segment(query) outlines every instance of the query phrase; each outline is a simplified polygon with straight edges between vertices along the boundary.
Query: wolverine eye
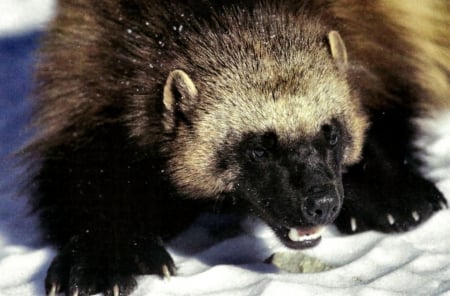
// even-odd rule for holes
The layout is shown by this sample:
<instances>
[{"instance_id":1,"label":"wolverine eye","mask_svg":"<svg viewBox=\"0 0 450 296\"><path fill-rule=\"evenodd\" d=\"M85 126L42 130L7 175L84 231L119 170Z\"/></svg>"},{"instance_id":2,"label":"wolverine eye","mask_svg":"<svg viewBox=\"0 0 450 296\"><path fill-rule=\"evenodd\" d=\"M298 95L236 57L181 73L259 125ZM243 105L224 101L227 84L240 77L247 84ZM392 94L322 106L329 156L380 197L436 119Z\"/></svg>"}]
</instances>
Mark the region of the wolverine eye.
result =
<instances>
[{"instance_id":1,"label":"wolverine eye","mask_svg":"<svg viewBox=\"0 0 450 296\"><path fill-rule=\"evenodd\" d=\"M339 141L339 134L337 129L331 125L327 124L326 124L322 126L322 131L325 138L329 145L329 146L333 147L336 146Z\"/></svg>"},{"instance_id":2,"label":"wolverine eye","mask_svg":"<svg viewBox=\"0 0 450 296\"><path fill-rule=\"evenodd\" d=\"M329 140L328 138L330 146L334 146L338 143L339 139L339 135L336 133L332 133L329 138Z\"/></svg>"},{"instance_id":3,"label":"wolverine eye","mask_svg":"<svg viewBox=\"0 0 450 296\"><path fill-rule=\"evenodd\" d=\"M255 160L260 160L266 157L267 156L267 152L262 148L255 148L250 151L250 156Z\"/></svg>"}]
</instances>

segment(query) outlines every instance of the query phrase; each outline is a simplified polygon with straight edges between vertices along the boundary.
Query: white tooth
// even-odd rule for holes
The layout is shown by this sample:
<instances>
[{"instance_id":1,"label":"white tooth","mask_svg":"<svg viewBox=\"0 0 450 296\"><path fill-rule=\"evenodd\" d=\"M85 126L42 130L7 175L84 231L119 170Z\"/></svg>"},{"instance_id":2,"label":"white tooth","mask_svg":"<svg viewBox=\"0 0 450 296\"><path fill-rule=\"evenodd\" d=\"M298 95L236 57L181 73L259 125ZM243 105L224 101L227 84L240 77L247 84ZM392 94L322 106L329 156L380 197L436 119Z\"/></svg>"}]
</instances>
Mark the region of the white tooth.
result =
<instances>
[{"instance_id":1,"label":"white tooth","mask_svg":"<svg viewBox=\"0 0 450 296\"><path fill-rule=\"evenodd\" d=\"M388 221L390 225L393 225L395 223L395 219L394 218L391 214L387 214L387 216L386 216Z\"/></svg>"},{"instance_id":2,"label":"white tooth","mask_svg":"<svg viewBox=\"0 0 450 296\"><path fill-rule=\"evenodd\" d=\"M355 232L357 228L356 219L353 217L352 216L350 220L351 228L352 232Z\"/></svg>"},{"instance_id":3,"label":"white tooth","mask_svg":"<svg viewBox=\"0 0 450 296\"><path fill-rule=\"evenodd\" d=\"M113 291L113 296L119 296L120 294L119 286L116 284L115 286L114 284Z\"/></svg>"},{"instance_id":4,"label":"white tooth","mask_svg":"<svg viewBox=\"0 0 450 296\"><path fill-rule=\"evenodd\" d=\"M413 219L417 222L418 220L419 222L420 216L417 211L413 211L412 214Z\"/></svg>"},{"instance_id":5,"label":"white tooth","mask_svg":"<svg viewBox=\"0 0 450 296\"><path fill-rule=\"evenodd\" d=\"M288 234L289 239L292 241L298 241L300 237L299 236L297 230L293 228L291 228Z\"/></svg>"},{"instance_id":6,"label":"white tooth","mask_svg":"<svg viewBox=\"0 0 450 296\"><path fill-rule=\"evenodd\" d=\"M447 205L446 203L445 205L445 203L441 201L440 204L441 208L444 209L448 208Z\"/></svg>"},{"instance_id":7,"label":"white tooth","mask_svg":"<svg viewBox=\"0 0 450 296\"><path fill-rule=\"evenodd\" d=\"M313 240L320 238L321 235L319 234L321 233L323 229L321 227L316 233L299 236L298 233L297 229L293 228L291 228L288 234L288 236L291 241L298 242Z\"/></svg>"}]
</instances>

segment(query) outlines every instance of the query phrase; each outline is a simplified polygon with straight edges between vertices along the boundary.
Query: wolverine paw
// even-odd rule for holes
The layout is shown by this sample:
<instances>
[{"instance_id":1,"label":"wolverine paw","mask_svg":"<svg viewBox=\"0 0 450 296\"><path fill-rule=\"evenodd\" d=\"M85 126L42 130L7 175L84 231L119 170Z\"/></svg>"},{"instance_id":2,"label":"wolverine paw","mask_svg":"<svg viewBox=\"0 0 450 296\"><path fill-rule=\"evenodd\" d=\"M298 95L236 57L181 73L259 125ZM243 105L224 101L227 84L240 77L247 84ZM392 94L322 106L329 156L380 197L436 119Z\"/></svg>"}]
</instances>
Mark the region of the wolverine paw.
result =
<instances>
[{"instance_id":1,"label":"wolverine paw","mask_svg":"<svg viewBox=\"0 0 450 296\"><path fill-rule=\"evenodd\" d=\"M385 209L380 209L378 214L373 215L372 213L368 213L364 211L357 211L350 209L343 210L335 223L340 231L344 233L357 233L370 230L374 230L387 233L394 232L402 232L407 231L417 226L428 219L435 211L448 207L444 201L439 205L439 209L434 209L433 211L425 210L412 210L407 208L400 210L391 209L388 213Z\"/></svg>"},{"instance_id":2,"label":"wolverine paw","mask_svg":"<svg viewBox=\"0 0 450 296\"><path fill-rule=\"evenodd\" d=\"M432 183L417 175L409 175L406 180L401 180L394 186L371 186L373 183L360 186L354 184L346 188L347 192L343 207L341 212L335 223L340 231L347 233L356 233L370 230L374 230L387 233L408 231L426 220L432 216L434 212L447 207L447 202L442 194Z\"/></svg>"},{"instance_id":3,"label":"wolverine paw","mask_svg":"<svg viewBox=\"0 0 450 296\"><path fill-rule=\"evenodd\" d=\"M129 274L121 274L107 270L102 266L97 266L93 264L83 263L83 259L77 262L75 261L69 262L64 254L60 254L54 259L48 271L45 283L46 291L48 296L54 296L60 293L63 293L68 296L78 296L91 295L99 293L104 293L104 295L118 296L121 295L128 295L136 288L137 283L133 275ZM95 263L101 264L99 261Z\"/></svg>"},{"instance_id":4,"label":"wolverine paw","mask_svg":"<svg viewBox=\"0 0 450 296\"><path fill-rule=\"evenodd\" d=\"M54 259L48 270L45 285L47 295L52 296L62 293L68 296L81 296L101 293L105 295L118 296L129 295L137 286L135 276L141 274L156 274L167 279L175 273L175 266L171 257L162 246L154 240L139 239L125 245L117 246L112 245L101 247L89 244L86 238L74 237Z\"/></svg>"}]
</instances>

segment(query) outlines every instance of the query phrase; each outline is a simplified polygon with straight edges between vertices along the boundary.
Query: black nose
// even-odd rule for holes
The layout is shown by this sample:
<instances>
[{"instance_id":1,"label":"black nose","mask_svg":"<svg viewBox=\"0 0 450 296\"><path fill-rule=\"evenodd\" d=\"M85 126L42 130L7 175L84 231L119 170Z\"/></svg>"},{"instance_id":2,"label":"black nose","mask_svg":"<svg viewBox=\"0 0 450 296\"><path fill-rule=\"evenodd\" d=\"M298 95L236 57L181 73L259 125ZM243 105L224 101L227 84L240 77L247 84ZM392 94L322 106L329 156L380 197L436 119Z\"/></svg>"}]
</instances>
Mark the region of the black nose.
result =
<instances>
[{"instance_id":1,"label":"black nose","mask_svg":"<svg viewBox=\"0 0 450 296\"><path fill-rule=\"evenodd\" d=\"M337 216L340 208L340 204L339 199L335 194L324 194L326 195L315 196L311 196L307 198L303 203L302 209L302 213L306 223L309 223L315 225L323 225L328 224L333 222Z\"/></svg>"}]
</instances>

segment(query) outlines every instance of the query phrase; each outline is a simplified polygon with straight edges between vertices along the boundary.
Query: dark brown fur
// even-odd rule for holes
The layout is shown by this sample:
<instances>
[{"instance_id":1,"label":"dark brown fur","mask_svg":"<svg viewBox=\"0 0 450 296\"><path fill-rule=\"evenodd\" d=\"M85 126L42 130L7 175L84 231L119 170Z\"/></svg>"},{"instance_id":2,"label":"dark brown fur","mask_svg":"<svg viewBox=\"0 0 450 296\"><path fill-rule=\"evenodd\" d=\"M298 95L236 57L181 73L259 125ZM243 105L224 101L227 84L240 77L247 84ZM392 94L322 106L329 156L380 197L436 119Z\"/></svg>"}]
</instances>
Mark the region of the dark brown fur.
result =
<instances>
[{"instance_id":1,"label":"dark brown fur","mask_svg":"<svg viewBox=\"0 0 450 296\"><path fill-rule=\"evenodd\" d=\"M417 173L416 167L402 164L412 157L411 143L416 132L409 122L412 117L432 114L437 108L448 107L450 62L449 51L449 4L442 0L422 1L413 5L398 1L319 0L309 1L163 1L61 1L58 14L43 42L38 64L34 123L39 133L26 150L28 159L39 160L34 180L37 184L34 201L49 239L62 248L49 271L46 287L72 293L79 289L89 293L100 291L112 292L116 286L125 295L135 286L133 275L144 273L173 274L173 262L159 240L176 234L204 206L190 203L233 201L239 211L255 213L268 223L285 243L296 248L311 246L317 242L291 243L288 236L289 229L331 223L342 208L337 224L342 231L351 232L373 229L389 232L409 229L420 221L411 221L410 211L418 211L423 222L444 202L436 188ZM277 156L278 162L257 162L268 151ZM313 195L319 200L333 203L326 210L311 203ZM84 265L81 273L65 276L69 268ZM385 214L396 214L396 225L387 225ZM104 265L101 278L91 268ZM342 189L346 191L346 201L342 207Z\"/></svg>"}]
</instances>

